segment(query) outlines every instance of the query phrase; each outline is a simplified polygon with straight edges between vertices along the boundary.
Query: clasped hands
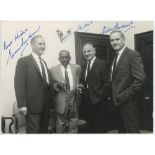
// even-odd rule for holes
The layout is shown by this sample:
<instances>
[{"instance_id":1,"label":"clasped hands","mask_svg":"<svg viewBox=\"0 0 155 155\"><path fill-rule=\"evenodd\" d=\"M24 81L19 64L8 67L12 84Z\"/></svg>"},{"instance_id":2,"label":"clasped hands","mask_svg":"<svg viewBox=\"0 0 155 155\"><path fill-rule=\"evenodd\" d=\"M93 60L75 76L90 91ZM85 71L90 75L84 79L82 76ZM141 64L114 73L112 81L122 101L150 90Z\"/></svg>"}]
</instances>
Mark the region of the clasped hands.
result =
<instances>
[{"instance_id":1,"label":"clasped hands","mask_svg":"<svg viewBox=\"0 0 155 155\"><path fill-rule=\"evenodd\" d=\"M66 84L61 82L57 82L53 84L53 87L56 92L59 92L61 88L62 89L66 90Z\"/></svg>"}]
</instances>

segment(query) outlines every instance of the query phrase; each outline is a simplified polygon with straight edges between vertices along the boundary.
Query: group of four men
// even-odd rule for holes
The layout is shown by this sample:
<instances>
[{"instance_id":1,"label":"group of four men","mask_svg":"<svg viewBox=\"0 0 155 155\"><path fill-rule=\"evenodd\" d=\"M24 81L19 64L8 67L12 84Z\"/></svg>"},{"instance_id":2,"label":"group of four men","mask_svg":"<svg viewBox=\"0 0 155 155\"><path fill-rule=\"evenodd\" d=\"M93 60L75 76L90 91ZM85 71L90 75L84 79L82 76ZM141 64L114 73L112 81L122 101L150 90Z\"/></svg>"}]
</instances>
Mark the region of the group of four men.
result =
<instances>
[{"instance_id":1,"label":"group of four men","mask_svg":"<svg viewBox=\"0 0 155 155\"><path fill-rule=\"evenodd\" d=\"M49 120L51 109L55 112L56 118L56 133L78 133L78 115L87 122L85 129L85 133L106 133L106 130L107 97L111 91L114 106L117 110L117 117L118 131L122 133L138 133L140 132L137 113L137 105L140 93L145 79L145 75L140 54L126 47L125 36L121 31L113 31L110 35L110 42L115 52L115 56L111 66L111 70L108 71L106 63L95 56L96 52L95 47L90 43L84 44L82 50L84 56L86 60L86 64L82 67L78 65L72 64L70 62L71 57L69 51L65 50L61 50L59 53L59 58L60 64L50 69L48 69L46 62L41 57L45 49L45 42L42 36L37 35L31 39L32 54L28 56L20 58L17 63L14 81L15 83L15 91L18 107L20 108L20 112L26 117L26 133L48 133ZM81 103L79 106L79 98L81 98Z\"/></svg>"}]
</instances>

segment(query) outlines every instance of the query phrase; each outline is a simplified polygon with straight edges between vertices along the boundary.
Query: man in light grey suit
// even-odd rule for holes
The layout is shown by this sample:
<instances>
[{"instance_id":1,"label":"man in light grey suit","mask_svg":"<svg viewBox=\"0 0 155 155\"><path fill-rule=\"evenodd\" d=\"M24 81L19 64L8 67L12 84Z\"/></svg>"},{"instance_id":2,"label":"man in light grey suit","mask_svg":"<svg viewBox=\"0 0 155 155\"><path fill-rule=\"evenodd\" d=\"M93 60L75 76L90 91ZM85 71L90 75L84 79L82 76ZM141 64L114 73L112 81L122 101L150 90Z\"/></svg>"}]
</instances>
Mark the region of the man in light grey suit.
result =
<instances>
[{"instance_id":1,"label":"man in light grey suit","mask_svg":"<svg viewBox=\"0 0 155 155\"><path fill-rule=\"evenodd\" d=\"M56 94L55 95L55 102L56 122L56 132L59 133L77 133L78 127L78 114L77 105L78 107L77 100L77 96L78 94L77 87L79 83L79 81L81 70L80 66L78 65L73 64L69 63L71 58L70 55L69 51L65 50L61 50L59 53L59 58L58 58L61 64L58 65L50 69L54 82L53 86Z\"/></svg>"}]
</instances>

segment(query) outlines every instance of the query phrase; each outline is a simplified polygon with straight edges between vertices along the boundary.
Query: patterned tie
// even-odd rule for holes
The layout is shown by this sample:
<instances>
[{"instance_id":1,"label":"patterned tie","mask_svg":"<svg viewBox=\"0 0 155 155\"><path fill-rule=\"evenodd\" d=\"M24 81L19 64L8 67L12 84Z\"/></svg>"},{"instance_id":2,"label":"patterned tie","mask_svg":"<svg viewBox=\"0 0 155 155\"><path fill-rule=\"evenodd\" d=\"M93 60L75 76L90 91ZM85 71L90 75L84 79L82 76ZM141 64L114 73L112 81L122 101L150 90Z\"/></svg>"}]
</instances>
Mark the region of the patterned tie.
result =
<instances>
[{"instance_id":1,"label":"patterned tie","mask_svg":"<svg viewBox=\"0 0 155 155\"><path fill-rule=\"evenodd\" d=\"M65 78L66 86L66 90L70 90L70 86L68 74L66 67L65 69Z\"/></svg>"},{"instance_id":2,"label":"patterned tie","mask_svg":"<svg viewBox=\"0 0 155 155\"><path fill-rule=\"evenodd\" d=\"M43 58L39 57L40 62L42 71L42 77L45 82L47 82L46 79L45 69L43 64L42 59Z\"/></svg>"},{"instance_id":3,"label":"patterned tie","mask_svg":"<svg viewBox=\"0 0 155 155\"><path fill-rule=\"evenodd\" d=\"M113 79L113 73L114 73L116 68L117 62L118 53L116 53L114 58L113 65L112 77Z\"/></svg>"}]
</instances>

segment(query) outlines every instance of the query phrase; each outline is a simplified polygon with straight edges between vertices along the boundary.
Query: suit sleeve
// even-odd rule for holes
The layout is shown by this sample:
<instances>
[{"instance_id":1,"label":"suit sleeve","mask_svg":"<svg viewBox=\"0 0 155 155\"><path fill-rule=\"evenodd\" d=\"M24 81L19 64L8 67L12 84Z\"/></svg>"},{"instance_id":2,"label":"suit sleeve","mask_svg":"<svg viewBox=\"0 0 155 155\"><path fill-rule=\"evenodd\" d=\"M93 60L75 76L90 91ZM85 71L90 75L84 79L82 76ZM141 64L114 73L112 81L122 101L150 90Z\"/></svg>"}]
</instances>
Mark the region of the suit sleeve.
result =
<instances>
[{"instance_id":1,"label":"suit sleeve","mask_svg":"<svg viewBox=\"0 0 155 155\"><path fill-rule=\"evenodd\" d=\"M18 107L20 108L23 107L27 107L26 98L26 63L22 60L24 59L19 59L17 63L16 68L14 80L14 85L16 98Z\"/></svg>"},{"instance_id":2,"label":"suit sleeve","mask_svg":"<svg viewBox=\"0 0 155 155\"><path fill-rule=\"evenodd\" d=\"M80 82L84 87L86 87L85 76L85 66L80 66L81 69L80 74L80 78L79 76Z\"/></svg>"},{"instance_id":3,"label":"suit sleeve","mask_svg":"<svg viewBox=\"0 0 155 155\"><path fill-rule=\"evenodd\" d=\"M77 84L81 83L80 82L81 74L81 66L78 65L77 68L77 77L76 75L77 80Z\"/></svg>"},{"instance_id":4,"label":"suit sleeve","mask_svg":"<svg viewBox=\"0 0 155 155\"><path fill-rule=\"evenodd\" d=\"M134 79L132 83L129 88L130 95L134 94L138 91L140 91L144 83L145 78L145 74L144 70L143 65L140 54L137 52L135 52L132 58L131 63L131 73Z\"/></svg>"}]
</instances>

